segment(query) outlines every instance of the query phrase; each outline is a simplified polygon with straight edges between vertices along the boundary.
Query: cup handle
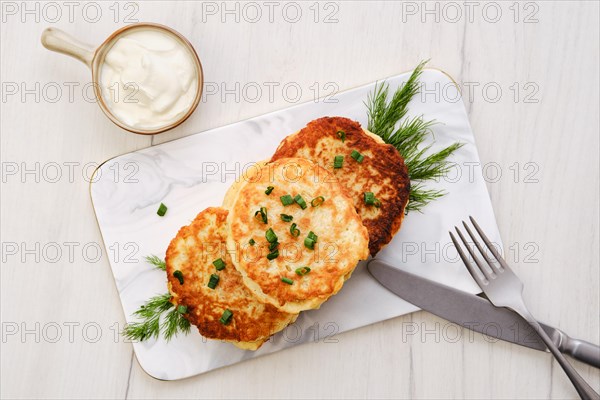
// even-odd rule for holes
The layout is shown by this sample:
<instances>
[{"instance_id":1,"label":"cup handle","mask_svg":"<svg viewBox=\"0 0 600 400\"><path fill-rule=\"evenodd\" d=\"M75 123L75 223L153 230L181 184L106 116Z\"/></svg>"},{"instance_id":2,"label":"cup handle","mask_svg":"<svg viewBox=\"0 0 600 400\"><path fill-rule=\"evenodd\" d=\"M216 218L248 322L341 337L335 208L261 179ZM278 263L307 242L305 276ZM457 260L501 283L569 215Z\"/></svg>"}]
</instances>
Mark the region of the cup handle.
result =
<instances>
[{"instance_id":1,"label":"cup handle","mask_svg":"<svg viewBox=\"0 0 600 400\"><path fill-rule=\"evenodd\" d=\"M93 57L96 50L89 45L79 41L70 35L59 29L53 28L48 28L43 31L41 38L42 45L49 50L68 55L79 60L91 68Z\"/></svg>"}]
</instances>

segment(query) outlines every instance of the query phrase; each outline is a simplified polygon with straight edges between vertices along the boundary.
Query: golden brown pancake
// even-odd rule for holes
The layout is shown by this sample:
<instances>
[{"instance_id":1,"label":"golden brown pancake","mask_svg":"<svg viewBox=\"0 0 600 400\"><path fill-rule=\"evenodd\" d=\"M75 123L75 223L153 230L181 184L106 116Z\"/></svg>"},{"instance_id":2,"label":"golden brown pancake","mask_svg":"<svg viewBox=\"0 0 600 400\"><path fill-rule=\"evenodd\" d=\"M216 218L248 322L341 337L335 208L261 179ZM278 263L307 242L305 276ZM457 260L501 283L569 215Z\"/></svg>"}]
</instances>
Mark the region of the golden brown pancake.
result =
<instances>
[{"instance_id":1,"label":"golden brown pancake","mask_svg":"<svg viewBox=\"0 0 600 400\"><path fill-rule=\"evenodd\" d=\"M190 225L182 227L169 245L166 256L168 283L174 304L187 306L187 313L183 315L193 324L198 327L200 334L207 338L228 341L243 349L256 350L273 334L281 330L296 319L297 315L282 312L273 306L259 302L243 283L240 273L236 270L226 249L226 222L228 211L221 208L208 208L198 214ZM219 321L226 309L233 313L230 322L225 325ZM215 289L207 287L212 273L220 277ZM225 262L225 268L217 272L213 261L220 258ZM183 285L173 273L181 270Z\"/></svg>"},{"instance_id":2,"label":"golden brown pancake","mask_svg":"<svg viewBox=\"0 0 600 400\"><path fill-rule=\"evenodd\" d=\"M317 308L330 297L339 291L359 261L368 257L368 233L355 209L352 201L332 174L311 161L299 158L277 160L264 165L248 179L236 182L225 197L225 202L230 209L227 221L228 232L227 237L228 249L235 249L234 265L241 273L245 284L259 300L273 305L282 311L294 313L309 309ZM294 197L299 194L307 205L304 209L296 202L285 206L280 198L287 195ZM267 256L274 253L266 233L271 228L276 237L278 255L270 260ZM311 231L318 236L313 249L306 247L305 240ZM311 201L322 196L322 204L311 205ZM297 237L292 234L292 223L299 231ZM266 218L256 214L262 207L265 212ZM289 222L282 219L283 214L293 219ZM301 276L295 271L299 269L307 274ZM273 188L269 195L265 193L269 187ZM249 244L250 239L254 241L254 245Z\"/></svg>"},{"instance_id":3,"label":"golden brown pancake","mask_svg":"<svg viewBox=\"0 0 600 400\"><path fill-rule=\"evenodd\" d=\"M300 131L285 138L276 151L270 161L275 161L283 158L302 157L311 160L335 175L344 189L353 200L356 208L369 232L369 251L373 256L386 245L400 228L409 196L410 186L408 171L400 154L393 146L383 143L379 137L363 129L359 123L343 117L323 117L310 122ZM365 204L364 192L372 192L381 204L379 208ZM334 169L334 156L342 155L344 159L342 168ZM365 157L360 164L350 156L354 149ZM340 131L346 133L344 142L338 135Z\"/></svg>"}]
</instances>

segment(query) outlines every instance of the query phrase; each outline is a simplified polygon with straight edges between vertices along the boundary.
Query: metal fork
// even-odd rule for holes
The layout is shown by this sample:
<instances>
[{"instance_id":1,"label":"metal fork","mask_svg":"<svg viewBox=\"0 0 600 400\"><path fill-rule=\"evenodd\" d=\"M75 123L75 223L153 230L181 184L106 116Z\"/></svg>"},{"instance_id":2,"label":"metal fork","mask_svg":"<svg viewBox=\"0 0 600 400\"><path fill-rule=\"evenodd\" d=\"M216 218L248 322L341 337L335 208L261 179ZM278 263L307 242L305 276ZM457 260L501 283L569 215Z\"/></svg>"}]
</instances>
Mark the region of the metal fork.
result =
<instances>
[{"instance_id":1,"label":"metal fork","mask_svg":"<svg viewBox=\"0 0 600 400\"><path fill-rule=\"evenodd\" d=\"M459 228L455 227L457 233L476 265L469 260L453 233L449 232L451 238L460 256L470 273L492 304L497 307L505 307L515 312L525 319L539 335L565 372L582 399L600 399L599 395L585 381L565 358L526 307L522 297L523 284L510 268L473 218L469 217L484 243L493 255L495 263L486 253L467 224L463 221L464 227L470 237L488 266L487 268L470 246Z\"/></svg>"}]
</instances>

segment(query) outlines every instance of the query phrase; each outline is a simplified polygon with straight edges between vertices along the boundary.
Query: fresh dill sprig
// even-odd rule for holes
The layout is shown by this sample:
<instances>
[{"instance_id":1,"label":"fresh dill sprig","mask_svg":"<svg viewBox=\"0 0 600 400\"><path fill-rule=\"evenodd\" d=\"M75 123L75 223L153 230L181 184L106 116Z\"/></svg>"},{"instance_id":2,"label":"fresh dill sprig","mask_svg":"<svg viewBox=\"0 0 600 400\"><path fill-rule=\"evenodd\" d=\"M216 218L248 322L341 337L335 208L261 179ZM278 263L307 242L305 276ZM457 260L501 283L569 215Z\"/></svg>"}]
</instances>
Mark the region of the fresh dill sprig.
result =
<instances>
[{"instance_id":1,"label":"fresh dill sprig","mask_svg":"<svg viewBox=\"0 0 600 400\"><path fill-rule=\"evenodd\" d=\"M159 258L158 256L154 255L150 255L145 257L146 261L154 266L159 269L166 271L166 265L165 261Z\"/></svg>"},{"instance_id":2,"label":"fresh dill sprig","mask_svg":"<svg viewBox=\"0 0 600 400\"><path fill-rule=\"evenodd\" d=\"M153 297L132 314L142 320L141 321L128 324L123 331L124 336L130 339L134 339L142 341L153 337L157 338L160 332L160 317L162 313L172 307L174 306L170 301L171 297L169 293L164 294Z\"/></svg>"},{"instance_id":3,"label":"fresh dill sprig","mask_svg":"<svg viewBox=\"0 0 600 400\"><path fill-rule=\"evenodd\" d=\"M183 306L178 306L173 310L168 313L165 318L162 325L163 335L166 340L169 341L175 336L176 336L178 332L182 332L187 335L190 331L190 321L183 317L183 315L187 310L187 308Z\"/></svg>"},{"instance_id":4,"label":"fresh dill sprig","mask_svg":"<svg viewBox=\"0 0 600 400\"><path fill-rule=\"evenodd\" d=\"M425 121L421 115L410 119L405 118L408 111L408 105L411 100L420 91L419 78L428 60L421 62L414 70L406 83L396 90L389 101L389 85L384 82L376 85L373 93L369 94L366 103L368 119L368 130L378 135L387 143L392 145L398 150L405 160L411 182L411 188L406 212L413 211L419 211L432 201L442 197L446 192L439 190L429 190L424 187L423 182L443 176L450 170L452 164L447 161L450 156L464 144L455 143L437 152L430 154L431 145L427 146L422 145L425 139L432 134L431 128L436 121Z\"/></svg>"},{"instance_id":5,"label":"fresh dill sprig","mask_svg":"<svg viewBox=\"0 0 600 400\"><path fill-rule=\"evenodd\" d=\"M444 191L440 190L425 189L420 182L411 186L411 191L409 201L405 209L406 212L415 211L419 211L428 204L428 203L441 197L445 194Z\"/></svg>"},{"instance_id":6,"label":"fresh dill sprig","mask_svg":"<svg viewBox=\"0 0 600 400\"><path fill-rule=\"evenodd\" d=\"M425 65L429 60L424 60L415 69L409 78L407 82L403 85L393 94L392 99L388 102L389 85L383 83L375 88L374 94L369 96L366 104L368 109L368 130L381 136L390 136L394 130L396 123L402 119L406 114L408 110L408 104L415 94L419 93L419 78Z\"/></svg>"},{"instance_id":7,"label":"fresh dill sprig","mask_svg":"<svg viewBox=\"0 0 600 400\"><path fill-rule=\"evenodd\" d=\"M183 317L180 307L176 307L170 302L171 298L171 293L166 293L160 295L154 296L138 309L133 315L141 320L137 322L127 324L122 333L127 339L143 341L152 338L157 338L162 333L163 337L168 341L180 331L186 334L190 332L190 322ZM162 319L161 316L167 311L169 312Z\"/></svg>"},{"instance_id":8,"label":"fresh dill sprig","mask_svg":"<svg viewBox=\"0 0 600 400\"><path fill-rule=\"evenodd\" d=\"M143 341L152 338L158 338L161 333L165 340L169 341L180 332L187 334L190 332L190 322L183 316L187 311L187 307L180 305L176 307L171 302L171 293L167 293L155 296L151 298L132 315L140 320L140 321L127 324L122 333L127 339ZM151 255L144 258L148 263L161 270L166 271L166 262L155 255Z\"/></svg>"},{"instance_id":9,"label":"fresh dill sprig","mask_svg":"<svg viewBox=\"0 0 600 400\"><path fill-rule=\"evenodd\" d=\"M452 164L446 161L448 157L463 145L462 143L453 143L453 144L435 153L426 156L425 153L429 150L431 146L427 146L412 156L410 162L410 166L407 166L411 180L419 181L423 181L438 178L445 175L452 167Z\"/></svg>"},{"instance_id":10,"label":"fresh dill sprig","mask_svg":"<svg viewBox=\"0 0 600 400\"><path fill-rule=\"evenodd\" d=\"M419 152L419 146L431 132L431 127L436 123L433 121L424 121L422 117L414 117L414 118L401 121L398 129L382 136L383 141L394 146L399 150L405 159L405 163L408 169L412 172L413 166L412 164L415 159L415 155Z\"/></svg>"}]
</instances>

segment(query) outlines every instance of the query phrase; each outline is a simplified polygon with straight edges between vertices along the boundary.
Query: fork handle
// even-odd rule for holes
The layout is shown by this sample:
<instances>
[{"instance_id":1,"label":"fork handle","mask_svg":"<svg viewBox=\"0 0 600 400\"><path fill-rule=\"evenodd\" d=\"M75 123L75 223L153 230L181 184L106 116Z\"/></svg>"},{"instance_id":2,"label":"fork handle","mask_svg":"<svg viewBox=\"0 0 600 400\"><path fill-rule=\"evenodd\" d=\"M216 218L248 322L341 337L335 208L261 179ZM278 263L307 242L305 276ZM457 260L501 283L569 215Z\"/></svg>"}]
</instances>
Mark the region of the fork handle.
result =
<instances>
[{"instance_id":1,"label":"fork handle","mask_svg":"<svg viewBox=\"0 0 600 400\"><path fill-rule=\"evenodd\" d=\"M533 328L544 342L550 351L554 356L574 386L580 397L585 400L600 400L600 396L594 390L579 374L575 369L562 354L537 321L525 308L522 310L512 309L522 316Z\"/></svg>"}]
</instances>

